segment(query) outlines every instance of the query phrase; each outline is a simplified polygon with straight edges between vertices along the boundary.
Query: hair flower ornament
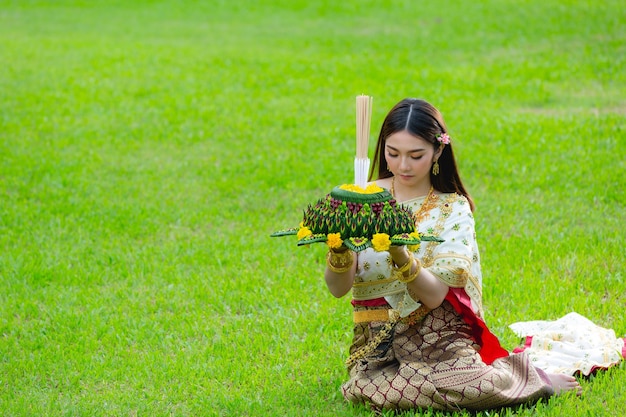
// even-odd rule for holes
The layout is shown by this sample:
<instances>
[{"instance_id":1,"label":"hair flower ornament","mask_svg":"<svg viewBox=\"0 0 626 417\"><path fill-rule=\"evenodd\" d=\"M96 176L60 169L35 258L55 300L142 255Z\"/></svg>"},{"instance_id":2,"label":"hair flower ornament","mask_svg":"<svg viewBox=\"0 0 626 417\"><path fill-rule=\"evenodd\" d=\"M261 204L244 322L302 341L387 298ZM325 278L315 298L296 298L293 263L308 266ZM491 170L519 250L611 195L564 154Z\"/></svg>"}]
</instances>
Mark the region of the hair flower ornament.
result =
<instances>
[{"instance_id":1,"label":"hair flower ornament","mask_svg":"<svg viewBox=\"0 0 626 417\"><path fill-rule=\"evenodd\" d=\"M363 187L351 184L345 184L335 188L328 194L306 209L300 227L287 229L273 233L271 237L294 235L298 238L298 246L324 241L332 249L344 246L356 252L372 247L377 251L387 251L391 245L407 245L417 249L421 241L433 241L442 242L440 238L420 234L416 229L411 208L396 203L390 192L374 184Z\"/></svg>"},{"instance_id":2,"label":"hair flower ornament","mask_svg":"<svg viewBox=\"0 0 626 417\"><path fill-rule=\"evenodd\" d=\"M437 141L443 144L449 144L450 142L450 136L446 133L442 133L436 136Z\"/></svg>"}]
</instances>

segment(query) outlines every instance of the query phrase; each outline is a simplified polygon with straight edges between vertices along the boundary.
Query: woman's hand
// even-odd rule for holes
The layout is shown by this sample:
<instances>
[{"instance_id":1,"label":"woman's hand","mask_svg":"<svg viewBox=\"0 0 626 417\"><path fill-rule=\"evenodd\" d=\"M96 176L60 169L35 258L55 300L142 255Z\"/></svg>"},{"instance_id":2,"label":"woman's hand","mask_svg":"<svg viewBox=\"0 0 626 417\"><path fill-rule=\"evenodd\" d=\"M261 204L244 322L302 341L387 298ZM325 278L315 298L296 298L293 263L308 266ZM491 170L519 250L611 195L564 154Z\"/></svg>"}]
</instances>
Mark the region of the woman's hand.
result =
<instances>
[{"instance_id":1,"label":"woman's hand","mask_svg":"<svg viewBox=\"0 0 626 417\"><path fill-rule=\"evenodd\" d=\"M406 284L410 294L417 301L419 301L431 309L440 306L449 290L449 287L437 278L436 276L426 269L421 267L419 259L414 258L404 246L390 246L389 252L397 269L402 271L402 279L406 279L410 280ZM409 261L413 265L408 265Z\"/></svg>"},{"instance_id":2,"label":"woman's hand","mask_svg":"<svg viewBox=\"0 0 626 417\"><path fill-rule=\"evenodd\" d=\"M410 255L406 247L407 246L394 246L392 245L388 251L390 254L395 265L400 266L405 265L410 259Z\"/></svg>"}]
</instances>

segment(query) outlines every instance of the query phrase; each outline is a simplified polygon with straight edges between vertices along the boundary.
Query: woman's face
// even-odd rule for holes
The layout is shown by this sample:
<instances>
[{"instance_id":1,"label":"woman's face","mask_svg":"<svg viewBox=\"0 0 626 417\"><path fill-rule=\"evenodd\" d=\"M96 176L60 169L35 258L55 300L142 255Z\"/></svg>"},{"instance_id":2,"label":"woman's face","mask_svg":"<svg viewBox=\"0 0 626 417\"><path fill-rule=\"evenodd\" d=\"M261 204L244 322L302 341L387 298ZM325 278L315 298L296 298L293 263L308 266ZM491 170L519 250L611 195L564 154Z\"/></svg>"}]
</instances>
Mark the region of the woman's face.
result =
<instances>
[{"instance_id":1,"label":"woman's face","mask_svg":"<svg viewBox=\"0 0 626 417\"><path fill-rule=\"evenodd\" d=\"M405 130L393 134L387 137L385 144L385 157L389 170L395 175L396 181L408 187L413 187L422 185L426 182L430 183L430 171L436 155L432 144L421 138L413 135Z\"/></svg>"}]
</instances>

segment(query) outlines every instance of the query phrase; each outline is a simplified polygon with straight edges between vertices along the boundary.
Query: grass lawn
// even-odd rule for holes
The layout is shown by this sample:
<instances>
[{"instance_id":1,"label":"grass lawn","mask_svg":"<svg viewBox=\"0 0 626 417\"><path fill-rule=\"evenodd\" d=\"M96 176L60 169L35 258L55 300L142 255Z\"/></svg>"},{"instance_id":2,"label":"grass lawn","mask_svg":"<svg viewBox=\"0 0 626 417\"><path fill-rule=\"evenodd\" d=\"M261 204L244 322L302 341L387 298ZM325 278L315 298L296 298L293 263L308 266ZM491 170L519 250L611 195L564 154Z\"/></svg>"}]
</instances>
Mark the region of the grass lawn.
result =
<instances>
[{"instance_id":1,"label":"grass lawn","mask_svg":"<svg viewBox=\"0 0 626 417\"><path fill-rule=\"evenodd\" d=\"M400 99L411 95L429 100L443 112L454 140L461 174L477 205L477 229L483 265L486 320L509 350L521 343L507 325L520 320L556 319L573 310L626 336L625 236L626 206L626 10L621 1L492 0L476 2L245 0L177 1L0 0L0 409L5 416L365 416L371 411L345 402L339 392L352 331L349 299L333 299L323 284L324 245L298 249L293 240L268 238L274 230L299 224L303 208L338 184L351 182L355 139L355 95L373 95L372 138L376 136L385 113ZM477 413L481 416L621 415L626 398L626 365L581 381L584 397L563 396L531 406ZM425 411L405 415L449 415Z\"/></svg>"}]
</instances>

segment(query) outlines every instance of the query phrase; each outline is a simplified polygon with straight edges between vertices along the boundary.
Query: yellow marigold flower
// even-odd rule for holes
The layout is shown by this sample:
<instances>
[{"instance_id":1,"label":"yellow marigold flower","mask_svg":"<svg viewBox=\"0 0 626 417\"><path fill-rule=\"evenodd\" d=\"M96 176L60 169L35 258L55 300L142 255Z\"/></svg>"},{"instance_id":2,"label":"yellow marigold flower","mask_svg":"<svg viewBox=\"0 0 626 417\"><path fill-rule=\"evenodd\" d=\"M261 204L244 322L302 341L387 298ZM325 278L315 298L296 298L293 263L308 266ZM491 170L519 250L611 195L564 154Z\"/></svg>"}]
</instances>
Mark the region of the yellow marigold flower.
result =
<instances>
[{"instance_id":1,"label":"yellow marigold flower","mask_svg":"<svg viewBox=\"0 0 626 417\"><path fill-rule=\"evenodd\" d=\"M373 184L370 184L366 187L365 192L367 194L372 194L384 191L384 189L376 185L378 184L374 183L371 183Z\"/></svg>"},{"instance_id":2,"label":"yellow marigold flower","mask_svg":"<svg viewBox=\"0 0 626 417\"><path fill-rule=\"evenodd\" d=\"M414 245L409 245L407 246L410 251L412 252L416 252L420 247L420 243L418 243ZM419 232L415 231L411 233L408 235L417 239L420 239L420 235Z\"/></svg>"},{"instance_id":3,"label":"yellow marigold flower","mask_svg":"<svg viewBox=\"0 0 626 417\"><path fill-rule=\"evenodd\" d=\"M408 251L414 252L418 251L420 247L420 244L416 244L414 245L409 245L406 247L410 250Z\"/></svg>"},{"instance_id":4,"label":"yellow marigold flower","mask_svg":"<svg viewBox=\"0 0 626 417\"><path fill-rule=\"evenodd\" d=\"M360 186L353 184L344 184L339 187L341 189L361 194L372 194L384 191L383 188L379 187L374 183L368 185L365 189Z\"/></svg>"},{"instance_id":5,"label":"yellow marigold flower","mask_svg":"<svg viewBox=\"0 0 626 417\"><path fill-rule=\"evenodd\" d=\"M385 251L389 249L391 245L391 242L388 234L384 233L378 233L374 234L371 241L372 243L373 248L377 251Z\"/></svg>"},{"instance_id":6,"label":"yellow marigold flower","mask_svg":"<svg viewBox=\"0 0 626 417\"><path fill-rule=\"evenodd\" d=\"M313 234L312 233L312 232L308 227L304 226L300 228L297 233L297 237L299 240L307 237Z\"/></svg>"},{"instance_id":7,"label":"yellow marigold flower","mask_svg":"<svg viewBox=\"0 0 626 417\"><path fill-rule=\"evenodd\" d=\"M327 236L327 245L331 248L335 249L336 248L340 248L343 243L340 233L329 233Z\"/></svg>"}]
</instances>

